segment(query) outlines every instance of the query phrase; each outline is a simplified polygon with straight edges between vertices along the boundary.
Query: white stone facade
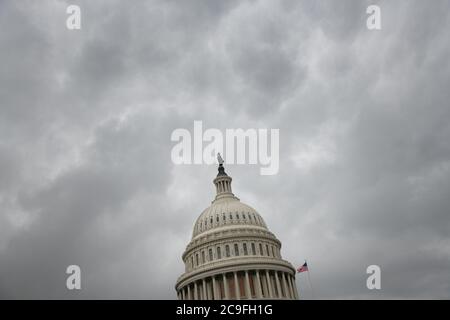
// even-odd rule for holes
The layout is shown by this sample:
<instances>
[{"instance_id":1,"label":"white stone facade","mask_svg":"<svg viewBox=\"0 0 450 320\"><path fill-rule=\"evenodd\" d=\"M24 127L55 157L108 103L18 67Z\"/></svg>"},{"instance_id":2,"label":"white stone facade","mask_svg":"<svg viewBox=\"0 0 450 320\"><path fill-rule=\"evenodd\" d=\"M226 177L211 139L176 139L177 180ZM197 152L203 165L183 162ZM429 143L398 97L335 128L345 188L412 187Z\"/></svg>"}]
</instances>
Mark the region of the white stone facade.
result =
<instances>
[{"instance_id":1,"label":"white stone facade","mask_svg":"<svg viewBox=\"0 0 450 320\"><path fill-rule=\"evenodd\" d=\"M234 299L299 299L295 283L295 270L290 263L282 259L280 251L281 243L268 229L262 217L251 207L241 202L231 191L231 184L232 178L226 174L222 165L219 165L219 173L214 180L217 194L215 199L210 206L202 212L195 224L191 240L182 256L185 266L185 273L178 278L176 285L177 297L182 300L211 300Z\"/></svg>"}]
</instances>

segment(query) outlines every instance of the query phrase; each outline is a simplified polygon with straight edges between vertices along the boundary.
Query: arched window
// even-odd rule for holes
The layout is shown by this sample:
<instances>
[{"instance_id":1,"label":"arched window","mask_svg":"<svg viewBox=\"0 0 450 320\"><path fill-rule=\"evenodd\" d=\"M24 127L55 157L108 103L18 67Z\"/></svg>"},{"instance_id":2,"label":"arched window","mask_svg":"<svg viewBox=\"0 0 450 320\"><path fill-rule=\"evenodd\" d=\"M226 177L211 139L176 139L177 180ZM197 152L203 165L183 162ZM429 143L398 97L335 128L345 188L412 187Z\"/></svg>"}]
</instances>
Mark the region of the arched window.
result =
<instances>
[{"instance_id":1,"label":"arched window","mask_svg":"<svg viewBox=\"0 0 450 320\"><path fill-rule=\"evenodd\" d=\"M193 256L191 256L191 269L194 268L194 263Z\"/></svg>"},{"instance_id":2,"label":"arched window","mask_svg":"<svg viewBox=\"0 0 450 320\"><path fill-rule=\"evenodd\" d=\"M234 244L234 248L235 256L239 256L239 249L238 244Z\"/></svg>"},{"instance_id":3,"label":"arched window","mask_svg":"<svg viewBox=\"0 0 450 320\"><path fill-rule=\"evenodd\" d=\"M196 263L197 267L199 264L199 260L198 253L196 253Z\"/></svg>"},{"instance_id":4,"label":"arched window","mask_svg":"<svg viewBox=\"0 0 450 320\"><path fill-rule=\"evenodd\" d=\"M262 245L263 244L259 243L259 252L262 257L264 255Z\"/></svg>"},{"instance_id":5,"label":"arched window","mask_svg":"<svg viewBox=\"0 0 450 320\"><path fill-rule=\"evenodd\" d=\"M217 247L217 258L220 259L221 259L221 248L219 247Z\"/></svg>"},{"instance_id":6,"label":"arched window","mask_svg":"<svg viewBox=\"0 0 450 320\"><path fill-rule=\"evenodd\" d=\"M270 256L269 247L266 243L266 248L267 256Z\"/></svg>"},{"instance_id":7,"label":"arched window","mask_svg":"<svg viewBox=\"0 0 450 320\"><path fill-rule=\"evenodd\" d=\"M233 218L232 214L230 212L229 217L231 221Z\"/></svg>"},{"instance_id":8,"label":"arched window","mask_svg":"<svg viewBox=\"0 0 450 320\"><path fill-rule=\"evenodd\" d=\"M272 254L274 258L275 256L275 249L273 245L272 247Z\"/></svg>"},{"instance_id":9,"label":"arched window","mask_svg":"<svg viewBox=\"0 0 450 320\"><path fill-rule=\"evenodd\" d=\"M220 216L216 215L216 222L219 222L219 217Z\"/></svg>"},{"instance_id":10,"label":"arched window","mask_svg":"<svg viewBox=\"0 0 450 320\"><path fill-rule=\"evenodd\" d=\"M226 245L225 247L226 253L226 257L230 257L230 250L229 245Z\"/></svg>"},{"instance_id":11,"label":"arched window","mask_svg":"<svg viewBox=\"0 0 450 320\"><path fill-rule=\"evenodd\" d=\"M212 261L213 259L213 253L211 247L209 250L209 261Z\"/></svg>"},{"instance_id":12,"label":"arched window","mask_svg":"<svg viewBox=\"0 0 450 320\"><path fill-rule=\"evenodd\" d=\"M202 251L202 261L203 265L205 262L205 253L206 252Z\"/></svg>"},{"instance_id":13,"label":"arched window","mask_svg":"<svg viewBox=\"0 0 450 320\"><path fill-rule=\"evenodd\" d=\"M236 213L236 218L239 219L239 215L240 214Z\"/></svg>"},{"instance_id":14,"label":"arched window","mask_svg":"<svg viewBox=\"0 0 450 320\"><path fill-rule=\"evenodd\" d=\"M256 255L256 252L255 245L256 244L252 243L251 244L252 255Z\"/></svg>"},{"instance_id":15,"label":"arched window","mask_svg":"<svg viewBox=\"0 0 450 320\"><path fill-rule=\"evenodd\" d=\"M214 224L213 223L213 218L211 216L210 221L210 225Z\"/></svg>"},{"instance_id":16,"label":"arched window","mask_svg":"<svg viewBox=\"0 0 450 320\"><path fill-rule=\"evenodd\" d=\"M226 219L226 216L224 212L223 214L223 221L227 220Z\"/></svg>"},{"instance_id":17,"label":"arched window","mask_svg":"<svg viewBox=\"0 0 450 320\"><path fill-rule=\"evenodd\" d=\"M247 246L246 242L245 244L244 242L243 247L244 255L248 255Z\"/></svg>"}]
</instances>

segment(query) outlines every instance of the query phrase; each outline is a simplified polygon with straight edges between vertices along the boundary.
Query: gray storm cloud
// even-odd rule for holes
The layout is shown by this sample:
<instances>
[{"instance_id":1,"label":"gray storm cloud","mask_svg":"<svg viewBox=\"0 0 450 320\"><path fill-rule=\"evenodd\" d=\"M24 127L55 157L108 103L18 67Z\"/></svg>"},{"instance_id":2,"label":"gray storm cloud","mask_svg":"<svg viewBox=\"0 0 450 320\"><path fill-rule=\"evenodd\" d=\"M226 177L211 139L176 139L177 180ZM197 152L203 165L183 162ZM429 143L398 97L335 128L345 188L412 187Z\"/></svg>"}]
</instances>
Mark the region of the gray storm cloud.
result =
<instances>
[{"instance_id":1,"label":"gray storm cloud","mask_svg":"<svg viewBox=\"0 0 450 320\"><path fill-rule=\"evenodd\" d=\"M149 1L69 1L81 7L83 29L71 32L65 28L67 1L0 1L0 298L100 298L175 299L175 279L183 272L182 253L191 236L193 222L213 198L215 166L199 165L175 166L171 161L171 133L177 128L192 129L194 120L202 120L205 128L280 128L280 170L276 176L261 176L257 165L227 165L235 194L258 211L283 244L282 256L297 265L308 259L316 298L449 298L450 246L449 192L450 188L450 60L450 18L448 1L375 1L382 9L382 31L367 31L365 9L372 1ZM73 263L82 267L82 291L67 291L65 268ZM366 268L373 263L381 266L381 291L371 291L366 288ZM303 273L296 277L300 295L310 299L311 291Z\"/></svg>"}]
</instances>

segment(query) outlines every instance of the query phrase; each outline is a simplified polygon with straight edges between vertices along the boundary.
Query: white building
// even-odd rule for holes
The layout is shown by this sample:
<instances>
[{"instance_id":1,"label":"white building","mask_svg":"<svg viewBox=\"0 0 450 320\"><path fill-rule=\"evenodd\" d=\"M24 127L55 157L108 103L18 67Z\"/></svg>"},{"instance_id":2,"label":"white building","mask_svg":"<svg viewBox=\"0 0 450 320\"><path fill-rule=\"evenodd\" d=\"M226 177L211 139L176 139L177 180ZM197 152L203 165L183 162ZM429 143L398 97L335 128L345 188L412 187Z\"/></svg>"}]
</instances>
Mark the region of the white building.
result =
<instances>
[{"instance_id":1,"label":"white building","mask_svg":"<svg viewBox=\"0 0 450 320\"><path fill-rule=\"evenodd\" d=\"M211 299L215 300L228 299L299 299L295 283L295 270L290 263L282 259L280 252L281 242L270 232L261 216L251 207L243 203L232 193L231 186L232 178L225 173L223 165L219 164L218 174L214 181L217 194L211 205L201 213L195 224L191 240L182 256L185 266L185 273L178 278L175 288L179 299L186 300Z\"/></svg>"}]
</instances>

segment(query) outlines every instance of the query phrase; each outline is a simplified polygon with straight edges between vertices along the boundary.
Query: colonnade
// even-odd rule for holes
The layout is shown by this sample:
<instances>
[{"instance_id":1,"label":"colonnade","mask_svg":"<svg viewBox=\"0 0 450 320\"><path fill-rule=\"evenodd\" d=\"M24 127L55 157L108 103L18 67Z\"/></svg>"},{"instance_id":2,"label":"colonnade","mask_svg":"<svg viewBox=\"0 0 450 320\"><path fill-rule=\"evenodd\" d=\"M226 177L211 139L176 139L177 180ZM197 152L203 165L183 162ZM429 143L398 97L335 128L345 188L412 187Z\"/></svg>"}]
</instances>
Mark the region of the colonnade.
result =
<instances>
[{"instance_id":1,"label":"colonnade","mask_svg":"<svg viewBox=\"0 0 450 320\"><path fill-rule=\"evenodd\" d=\"M217 274L194 281L182 287L178 291L178 298L181 300L212 300L235 299L298 299L294 276L287 272L260 269L254 270L236 271Z\"/></svg>"}]
</instances>

